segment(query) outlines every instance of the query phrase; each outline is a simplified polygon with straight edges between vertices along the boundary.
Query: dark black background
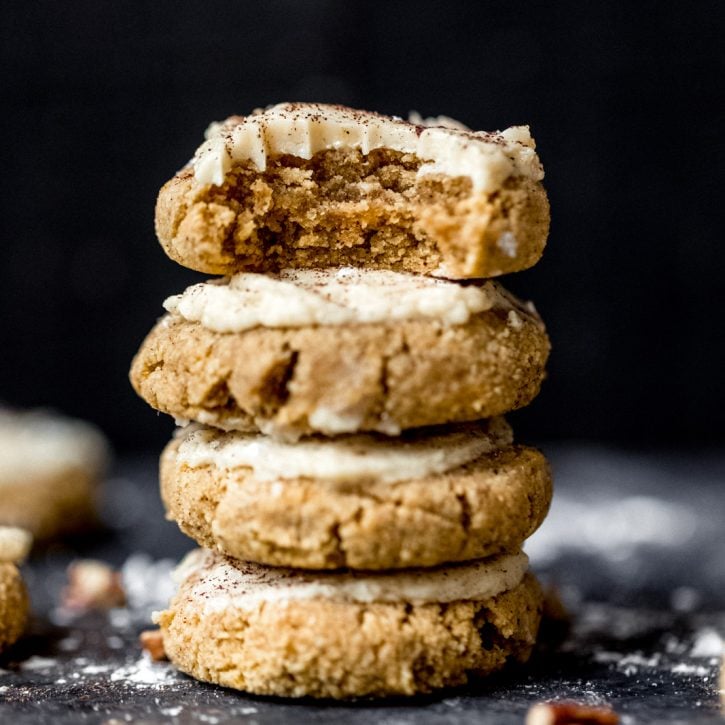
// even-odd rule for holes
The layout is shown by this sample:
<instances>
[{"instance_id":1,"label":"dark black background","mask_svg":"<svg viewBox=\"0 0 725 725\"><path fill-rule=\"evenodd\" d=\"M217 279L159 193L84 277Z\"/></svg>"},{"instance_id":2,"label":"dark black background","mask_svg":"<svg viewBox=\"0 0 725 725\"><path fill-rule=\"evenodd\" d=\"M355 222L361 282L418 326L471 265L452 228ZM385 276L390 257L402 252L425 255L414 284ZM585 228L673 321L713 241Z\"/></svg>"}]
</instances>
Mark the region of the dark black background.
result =
<instances>
[{"instance_id":1,"label":"dark black background","mask_svg":"<svg viewBox=\"0 0 725 725\"><path fill-rule=\"evenodd\" d=\"M261 2L60 2L47 1L6 4L2 19L2 121L0 310L0 398L17 405L50 405L100 423L120 449L160 446L172 426L135 397L125 378L130 359L161 309L161 300L199 277L166 260L153 235L153 207L157 188L191 156L208 122L282 100L333 101L404 116L412 108L426 115L447 114L483 130L529 122L546 169L553 219L548 250L537 268L508 279L507 285L538 303L554 342L549 381L533 406L515 417L521 437L593 439L639 446L713 443L723 438L724 375L723 297L725 176L722 111L725 64L725 26L722 2L366 2L278 0Z\"/></svg>"}]
</instances>

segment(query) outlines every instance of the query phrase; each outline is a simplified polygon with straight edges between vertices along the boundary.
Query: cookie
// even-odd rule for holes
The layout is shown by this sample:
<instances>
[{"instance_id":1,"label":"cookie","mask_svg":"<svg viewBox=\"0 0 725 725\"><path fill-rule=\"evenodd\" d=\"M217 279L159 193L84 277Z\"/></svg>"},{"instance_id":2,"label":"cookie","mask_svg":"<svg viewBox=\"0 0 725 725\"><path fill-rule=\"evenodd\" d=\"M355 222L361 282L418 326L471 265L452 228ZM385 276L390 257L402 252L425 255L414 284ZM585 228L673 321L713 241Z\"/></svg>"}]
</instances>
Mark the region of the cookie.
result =
<instances>
[{"instance_id":1,"label":"cookie","mask_svg":"<svg viewBox=\"0 0 725 725\"><path fill-rule=\"evenodd\" d=\"M105 468L108 456L108 446L101 433L89 424L42 411L21 412L0 408L0 524L19 526L31 532L36 539L46 539L87 528L95 522L95 501L99 480Z\"/></svg>"},{"instance_id":2,"label":"cookie","mask_svg":"<svg viewBox=\"0 0 725 725\"><path fill-rule=\"evenodd\" d=\"M544 173L527 126L520 126L500 132L474 132L450 120L432 120L426 125L339 106L303 103L287 103L211 125L193 160L161 189L156 206L156 232L169 257L192 269L213 274L232 274L239 271L275 272L283 269L352 266L430 274L450 278L493 277L535 265L544 250L549 226L549 204L541 182Z\"/></svg>"},{"instance_id":3,"label":"cookie","mask_svg":"<svg viewBox=\"0 0 725 725\"><path fill-rule=\"evenodd\" d=\"M275 277L244 272L229 279L197 284L165 302L168 312L147 337L133 363L130 377L135 390L153 407L181 419L192 420L229 430L255 430L291 438L311 433L338 434L372 430L396 436L403 429L496 416L529 403L539 391L550 346L543 324L533 308L518 301L495 282L464 284L399 273L345 268L337 270L287 272Z\"/></svg>"},{"instance_id":4,"label":"cookie","mask_svg":"<svg viewBox=\"0 0 725 725\"><path fill-rule=\"evenodd\" d=\"M318 569L347 567L372 570L435 565L484 557L495 553L517 550L542 522L549 506L552 490L549 467L543 455L535 449L513 445L510 427L500 418L455 428L411 431L399 438L362 434L331 439L309 438L290 444L260 434L228 433L195 425L179 431L161 457L161 490L168 517L201 545L236 558L273 565Z\"/></svg>"},{"instance_id":5,"label":"cookie","mask_svg":"<svg viewBox=\"0 0 725 725\"><path fill-rule=\"evenodd\" d=\"M377 574L304 572L237 562L207 551L194 554L180 569L181 588L166 610L156 615L168 657L179 669L201 680L262 695L330 697L413 695L463 683L499 670L508 662L525 662L534 646L541 615L541 592L533 575L526 573L527 559L522 553L448 567Z\"/></svg>"},{"instance_id":6,"label":"cookie","mask_svg":"<svg viewBox=\"0 0 725 725\"><path fill-rule=\"evenodd\" d=\"M16 528L0 526L0 653L17 640L25 629L29 608L29 601L26 589L17 565L27 554L31 544L32 538L28 532Z\"/></svg>"}]
</instances>

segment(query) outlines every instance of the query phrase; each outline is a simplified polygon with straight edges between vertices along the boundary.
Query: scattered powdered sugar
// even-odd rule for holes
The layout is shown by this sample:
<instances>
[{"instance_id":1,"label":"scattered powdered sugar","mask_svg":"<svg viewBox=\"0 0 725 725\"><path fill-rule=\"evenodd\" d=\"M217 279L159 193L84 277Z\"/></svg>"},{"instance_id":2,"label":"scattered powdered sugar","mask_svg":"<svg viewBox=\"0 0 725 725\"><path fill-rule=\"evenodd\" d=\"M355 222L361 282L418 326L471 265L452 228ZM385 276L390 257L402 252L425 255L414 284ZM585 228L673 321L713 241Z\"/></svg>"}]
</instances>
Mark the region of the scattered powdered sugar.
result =
<instances>
[{"instance_id":1,"label":"scattered powdered sugar","mask_svg":"<svg viewBox=\"0 0 725 725\"><path fill-rule=\"evenodd\" d=\"M648 496L633 496L600 500L576 500L562 496L554 499L548 519L527 543L526 549L534 565L552 562L566 549L575 549L580 552L595 554L612 563L616 563L628 558L639 548L645 546L669 548L679 548L691 538L697 529L697 516L695 511L684 505Z\"/></svg>"},{"instance_id":2,"label":"scattered powdered sugar","mask_svg":"<svg viewBox=\"0 0 725 725\"><path fill-rule=\"evenodd\" d=\"M70 663L59 658L33 656L18 664L20 671L57 685L66 685L70 683L74 686L82 686L91 683L112 683L135 690L160 690L183 682L183 676L169 662L154 662L147 653L143 652L136 660L124 663L114 662L91 662L86 658L76 658ZM0 692L7 692L11 686L3 685Z\"/></svg>"},{"instance_id":3,"label":"scattered powdered sugar","mask_svg":"<svg viewBox=\"0 0 725 725\"><path fill-rule=\"evenodd\" d=\"M26 677L56 685L116 684L135 689L160 689L183 681L183 677L169 662L153 662L147 652L141 652L140 644L132 645L135 659L130 660L121 653L131 643L137 643L138 628L150 626L151 610L165 607L177 588L170 575L176 564L172 559L155 560L146 554L137 553L130 556L122 566L120 572L127 605L102 612L102 608L91 607L76 611L59 605L49 610L48 615L52 623L70 627L72 632L57 642L54 656L33 655L18 663L15 672L26 673ZM83 630L73 631L74 623L84 615L107 617L109 628L104 632L106 649L97 647L98 641L95 631L89 634ZM0 670L0 675L13 676L13 671ZM87 656L73 656L77 653Z\"/></svg>"},{"instance_id":4,"label":"scattered powdered sugar","mask_svg":"<svg viewBox=\"0 0 725 725\"><path fill-rule=\"evenodd\" d=\"M145 651L138 660L130 664L118 668L110 674L110 681L115 682L121 682L141 688L160 688L164 685L179 681L181 677L177 671L169 663L153 661Z\"/></svg>"},{"instance_id":5,"label":"scattered powdered sugar","mask_svg":"<svg viewBox=\"0 0 725 725\"><path fill-rule=\"evenodd\" d=\"M718 658L712 658L708 666L684 661L674 661L664 652L656 652L648 656L640 652L624 654L617 652L603 650L593 653L593 660L598 663L611 665L618 671L628 677L639 675L644 671L668 671L675 675L684 675L708 678L716 674L719 662Z\"/></svg>"},{"instance_id":6,"label":"scattered powdered sugar","mask_svg":"<svg viewBox=\"0 0 725 725\"><path fill-rule=\"evenodd\" d=\"M633 653L623 656L616 664L617 669L627 676L631 676L639 673L640 668L649 669L655 669L661 664L662 656L659 652L649 657L646 657L639 653Z\"/></svg>"},{"instance_id":7,"label":"scattered powdered sugar","mask_svg":"<svg viewBox=\"0 0 725 725\"><path fill-rule=\"evenodd\" d=\"M662 660L662 654L656 653L648 657L639 652L625 654L617 652L607 651L599 651L594 653L593 658L595 662L603 664L612 664L620 671L627 676L638 674L641 668L648 669L654 669L660 667Z\"/></svg>"},{"instance_id":8,"label":"scattered powdered sugar","mask_svg":"<svg viewBox=\"0 0 725 725\"><path fill-rule=\"evenodd\" d=\"M183 708L182 706L174 706L176 707L161 708L158 712L162 715L172 717L176 717L182 712Z\"/></svg>"},{"instance_id":9,"label":"scattered powdered sugar","mask_svg":"<svg viewBox=\"0 0 725 725\"><path fill-rule=\"evenodd\" d=\"M54 667L57 663L57 659L38 656L32 656L21 663L21 669L30 671L41 670L46 670Z\"/></svg>"},{"instance_id":10,"label":"scattered powdered sugar","mask_svg":"<svg viewBox=\"0 0 725 725\"><path fill-rule=\"evenodd\" d=\"M690 632L677 634L671 630L678 616L669 614L669 621L654 616L654 611L643 615L643 619L650 619L650 629L671 629L654 640L651 652L602 649L596 650L591 655L593 662L606 665L628 677L645 677L654 681L666 681L673 676L699 678L706 683L717 676L722 656L722 638L715 627L708 625ZM616 622L618 613L626 611L604 605L584 605L580 615L580 621L575 624L580 634L590 636L601 627L600 617L603 608L608 610L608 619ZM622 638L612 637L613 631L607 631L611 639L621 641L622 648L626 647L628 641L639 640L647 633L639 627L640 623L633 620L620 631ZM666 613L660 613L660 617L667 617Z\"/></svg>"},{"instance_id":11,"label":"scattered powdered sugar","mask_svg":"<svg viewBox=\"0 0 725 725\"><path fill-rule=\"evenodd\" d=\"M674 674L685 675L694 675L699 677L708 676L713 674L712 668L704 666L684 663L678 663L671 668L671 672Z\"/></svg>"},{"instance_id":12,"label":"scattered powdered sugar","mask_svg":"<svg viewBox=\"0 0 725 725\"><path fill-rule=\"evenodd\" d=\"M146 553L134 553L126 560L121 569L121 576L126 595L129 610L151 610L165 607L176 590L171 574L176 565L175 561L171 559L165 559L155 560Z\"/></svg>"},{"instance_id":13,"label":"scattered powdered sugar","mask_svg":"<svg viewBox=\"0 0 725 725\"><path fill-rule=\"evenodd\" d=\"M718 657L723 655L724 647L723 639L714 628L706 627L696 632L692 648L689 655L694 658L705 658Z\"/></svg>"},{"instance_id":14,"label":"scattered powdered sugar","mask_svg":"<svg viewBox=\"0 0 725 725\"><path fill-rule=\"evenodd\" d=\"M84 674L88 674L92 675L105 673L108 672L112 669L112 666L107 664L100 664L96 665L92 664L84 667L81 671Z\"/></svg>"}]
</instances>

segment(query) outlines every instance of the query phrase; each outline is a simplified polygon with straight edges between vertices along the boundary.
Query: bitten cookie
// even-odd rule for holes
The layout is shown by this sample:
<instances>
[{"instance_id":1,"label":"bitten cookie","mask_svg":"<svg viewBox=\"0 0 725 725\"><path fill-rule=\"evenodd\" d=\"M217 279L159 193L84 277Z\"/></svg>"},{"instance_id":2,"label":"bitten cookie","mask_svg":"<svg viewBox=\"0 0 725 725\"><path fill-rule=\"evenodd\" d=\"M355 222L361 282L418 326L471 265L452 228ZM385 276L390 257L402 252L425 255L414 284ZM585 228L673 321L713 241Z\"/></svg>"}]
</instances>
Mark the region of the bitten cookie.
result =
<instances>
[{"instance_id":1,"label":"bitten cookie","mask_svg":"<svg viewBox=\"0 0 725 725\"><path fill-rule=\"evenodd\" d=\"M17 641L24 630L28 615L29 603L27 592L17 565L27 554L33 539L28 532L17 528L0 526L0 652Z\"/></svg>"},{"instance_id":2,"label":"bitten cookie","mask_svg":"<svg viewBox=\"0 0 725 725\"><path fill-rule=\"evenodd\" d=\"M479 558L504 551L516 551L542 522L551 501L551 476L545 457L535 449L512 445L511 430L502 418L445 430L415 430L395 439L377 435L356 435L332 439L308 438L291 445L259 434L227 433L197 426L181 429L161 457L161 489L168 516L201 545L236 558L274 565L318 569L347 567L370 570L432 565Z\"/></svg>"},{"instance_id":3,"label":"bitten cookie","mask_svg":"<svg viewBox=\"0 0 725 725\"><path fill-rule=\"evenodd\" d=\"M169 312L150 333L133 362L130 379L136 391L153 407L182 419L189 419L229 430L256 430L291 438L315 432L331 435L371 430L393 435L408 428L491 417L527 405L539 391L550 346L543 324L531 305L521 303L494 282L464 284L386 271L348 269L288 272L276 277L246 273L193 286L164 304Z\"/></svg>"},{"instance_id":4,"label":"bitten cookie","mask_svg":"<svg viewBox=\"0 0 725 725\"><path fill-rule=\"evenodd\" d=\"M180 590L167 610L155 616L163 634L166 653L179 669L202 680L262 695L330 697L409 695L457 685L501 669L508 662L527 660L535 642L541 615L541 593L535 578L526 572L527 558L521 553L451 567L380 574L302 572L237 562L210 552L197 552L182 566Z\"/></svg>"},{"instance_id":5,"label":"bitten cookie","mask_svg":"<svg viewBox=\"0 0 725 725\"><path fill-rule=\"evenodd\" d=\"M86 528L95 521L95 500L98 483L108 459L108 446L102 434L89 424L42 411L20 412L0 408L0 524L19 526L30 531L36 539L45 539Z\"/></svg>"},{"instance_id":6,"label":"bitten cookie","mask_svg":"<svg viewBox=\"0 0 725 725\"><path fill-rule=\"evenodd\" d=\"M475 132L445 118L416 123L340 106L304 103L287 103L211 125L193 160L161 189L156 208L156 234L168 255L186 267L213 274L348 265L437 275L450 278L493 277L535 265L543 252L549 227L549 204L541 183L544 173L526 125L499 132Z\"/></svg>"}]
</instances>

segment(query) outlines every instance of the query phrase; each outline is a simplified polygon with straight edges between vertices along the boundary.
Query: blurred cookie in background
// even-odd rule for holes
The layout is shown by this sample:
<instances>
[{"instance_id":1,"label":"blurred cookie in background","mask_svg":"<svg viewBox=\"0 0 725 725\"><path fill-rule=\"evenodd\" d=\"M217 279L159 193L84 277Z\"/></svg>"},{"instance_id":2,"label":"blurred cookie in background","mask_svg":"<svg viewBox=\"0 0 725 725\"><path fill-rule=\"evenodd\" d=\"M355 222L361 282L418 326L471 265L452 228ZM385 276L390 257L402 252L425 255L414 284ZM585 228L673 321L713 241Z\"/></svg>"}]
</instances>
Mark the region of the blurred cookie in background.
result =
<instances>
[{"instance_id":1,"label":"blurred cookie in background","mask_svg":"<svg viewBox=\"0 0 725 725\"><path fill-rule=\"evenodd\" d=\"M78 532L93 527L96 522L96 503L99 484L110 458L110 447L104 436L97 428L83 421L63 417L56 413L44 410L21 411L0 407L0 525L17 526L26 529L38 540L47 540L61 535Z\"/></svg>"},{"instance_id":2,"label":"blurred cookie in background","mask_svg":"<svg viewBox=\"0 0 725 725\"><path fill-rule=\"evenodd\" d=\"M29 532L17 528L0 526L0 652L15 642L23 632L27 621L29 606L29 601L26 588L17 565L26 557L32 543L32 538Z\"/></svg>"}]
</instances>

